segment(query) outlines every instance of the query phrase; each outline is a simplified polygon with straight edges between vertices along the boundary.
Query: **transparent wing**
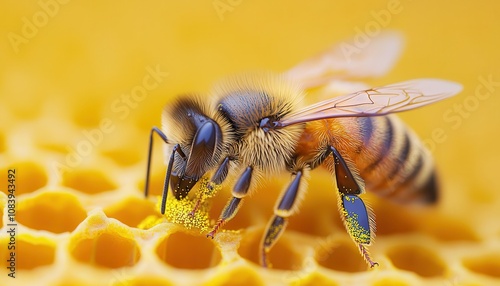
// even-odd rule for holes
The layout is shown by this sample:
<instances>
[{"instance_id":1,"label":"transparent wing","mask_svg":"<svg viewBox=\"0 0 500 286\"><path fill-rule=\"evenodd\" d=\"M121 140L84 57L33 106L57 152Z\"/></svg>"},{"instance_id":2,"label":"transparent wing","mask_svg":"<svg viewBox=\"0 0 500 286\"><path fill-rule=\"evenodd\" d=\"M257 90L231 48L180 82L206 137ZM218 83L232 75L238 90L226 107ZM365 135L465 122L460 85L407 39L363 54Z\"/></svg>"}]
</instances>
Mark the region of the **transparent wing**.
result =
<instances>
[{"instance_id":1,"label":"transparent wing","mask_svg":"<svg viewBox=\"0 0 500 286\"><path fill-rule=\"evenodd\" d=\"M375 37L356 35L353 39L344 41L335 45L322 53L299 64L285 73L288 78L298 83L305 88L311 88L323 85L334 79L377 77L386 74L393 66L400 54L403 46L403 41L402 37L399 33L386 31L381 33Z\"/></svg>"},{"instance_id":2,"label":"transparent wing","mask_svg":"<svg viewBox=\"0 0 500 286\"><path fill-rule=\"evenodd\" d=\"M462 86L454 82L436 79L418 79L365 90L333 98L311 105L289 115L277 122L277 126L281 127L299 123L322 119L338 117L356 117L382 115L390 113L399 112L412 109L432 103L454 95L462 90Z\"/></svg>"}]
</instances>

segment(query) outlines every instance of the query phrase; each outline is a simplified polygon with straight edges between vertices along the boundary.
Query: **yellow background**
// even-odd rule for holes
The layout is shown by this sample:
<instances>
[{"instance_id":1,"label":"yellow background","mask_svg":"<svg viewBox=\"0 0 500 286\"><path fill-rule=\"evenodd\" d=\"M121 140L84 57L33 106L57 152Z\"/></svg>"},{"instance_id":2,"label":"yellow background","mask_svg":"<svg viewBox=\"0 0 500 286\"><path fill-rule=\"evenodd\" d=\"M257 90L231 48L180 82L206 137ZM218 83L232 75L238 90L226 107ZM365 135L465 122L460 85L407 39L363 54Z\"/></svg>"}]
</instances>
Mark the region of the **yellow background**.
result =
<instances>
[{"instance_id":1,"label":"yellow background","mask_svg":"<svg viewBox=\"0 0 500 286\"><path fill-rule=\"evenodd\" d=\"M427 142L434 142L433 151L441 177L443 191L440 212L450 217L460 216L460 221L470 226L482 237L488 237L495 241L499 253L500 227L500 192L498 188L500 108L500 85L494 86L490 96L459 116L460 123L454 124L442 117L458 104L476 102L478 87L483 94L482 78L500 82L500 5L494 1L247 1L73 1L58 5L45 24L30 34L23 34L24 18L44 23L44 19L33 19L43 8L35 1L2 1L0 23L0 166L5 167L17 161L37 161L37 149L51 149L61 160L84 138L83 131L98 128L103 117L110 119L114 127L84 160L90 166L95 152L116 152L118 160L131 160L130 164L145 162L148 133L152 125L159 126L162 107L177 95L207 91L213 81L225 75L248 70L265 70L282 71L337 42L353 36L375 20L374 15L392 5L400 5L401 12L393 15L385 28L400 31L406 40L402 57L387 75L368 82L377 85L423 77L435 77L461 82L464 87L463 92L453 98L419 110L402 114L403 119ZM111 108L115 101L141 83L149 67L157 67L169 75L123 118ZM231 9L218 13L214 6L218 3L228 3ZM12 44L13 33L25 38L27 42ZM50 168L54 162L48 160L39 163ZM69 119L76 123L76 130L70 126ZM440 133L438 140L432 139L435 133Z\"/></svg>"}]
</instances>

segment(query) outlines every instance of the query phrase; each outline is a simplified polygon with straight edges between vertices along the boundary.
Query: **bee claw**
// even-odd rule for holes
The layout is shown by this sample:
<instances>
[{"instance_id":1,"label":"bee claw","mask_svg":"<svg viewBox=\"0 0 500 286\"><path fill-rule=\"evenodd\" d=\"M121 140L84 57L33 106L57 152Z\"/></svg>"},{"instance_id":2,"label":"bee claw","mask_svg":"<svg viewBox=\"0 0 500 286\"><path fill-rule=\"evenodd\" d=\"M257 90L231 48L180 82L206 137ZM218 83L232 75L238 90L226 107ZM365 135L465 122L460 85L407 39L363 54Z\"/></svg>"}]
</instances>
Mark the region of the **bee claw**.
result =
<instances>
[{"instance_id":1,"label":"bee claw","mask_svg":"<svg viewBox=\"0 0 500 286\"><path fill-rule=\"evenodd\" d=\"M188 214L190 217L194 217L196 213L199 208L200 204L200 200L199 199L194 207Z\"/></svg>"},{"instance_id":2,"label":"bee claw","mask_svg":"<svg viewBox=\"0 0 500 286\"><path fill-rule=\"evenodd\" d=\"M225 222L225 220L219 220L212 230L213 231L211 231L207 234L207 238L209 238L209 237L213 239L219 229Z\"/></svg>"},{"instance_id":3,"label":"bee claw","mask_svg":"<svg viewBox=\"0 0 500 286\"><path fill-rule=\"evenodd\" d=\"M267 253L265 250L262 250L261 259L261 266L265 268L270 268L270 265L268 260Z\"/></svg>"},{"instance_id":4,"label":"bee claw","mask_svg":"<svg viewBox=\"0 0 500 286\"><path fill-rule=\"evenodd\" d=\"M360 251L365 260L370 266L371 269L375 267L376 265L377 267L379 266L378 262L376 262L372 260L368 251L362 244L358 244Z\"/></svg>"}]
</instances>

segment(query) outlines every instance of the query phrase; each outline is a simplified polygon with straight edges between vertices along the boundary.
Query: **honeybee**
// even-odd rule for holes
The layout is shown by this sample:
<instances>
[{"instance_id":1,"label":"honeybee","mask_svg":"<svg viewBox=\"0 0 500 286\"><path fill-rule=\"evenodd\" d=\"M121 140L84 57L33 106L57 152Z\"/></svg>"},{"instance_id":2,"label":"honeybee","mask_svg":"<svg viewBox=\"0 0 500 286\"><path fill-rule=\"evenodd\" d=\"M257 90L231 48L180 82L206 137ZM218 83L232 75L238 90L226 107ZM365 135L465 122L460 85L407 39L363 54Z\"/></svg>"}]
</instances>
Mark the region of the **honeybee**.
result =
<instances>
[{"instance_id":1,"label":"honeybee","mask_svg":"<svg viewBox=\"0 0 500 286\"><path fill-rule=\"evenodd\" d=\"M166 107L162 115L162 129L153 126L150 135L145 191L147 197L154 133L158 134L166 144L166 159L168 163L160 213L165 213L169 184L176 199L184 199L201 177L211 174L210 185L221 185L231 173L237 178L232 188L232 196L224 208L217 222L206 236L213 238L224 224L235 217L245 197L255 189L257 179L262 176L274 176L284 172L291 174L291 181L282 191L261 242L260 261L265 268L268 264L267 255L284 231L289 217L298 211L299 202L304 195L310 171L321 165L325 166L336 180L340 215L347 231L370 267L378 265L370 256L367 248L374 239L375 222L373 214L360 196L367 190L391 200L406 203L433 203L439 197L432 157L413 132L391 113L414 109L460 93L461 84L437 79L418 79L363 90L327 99L305 107L302 103L306 90L323 87L327 91L347 77L361 77L378 76L386 72L397 58L401 41L397 34L384 33L351 60L342 51L342 46L336 46L282 74L267 73L232 77L216 85L208 98L189 96L181 97Z\"/></svg>"}]
</instances>

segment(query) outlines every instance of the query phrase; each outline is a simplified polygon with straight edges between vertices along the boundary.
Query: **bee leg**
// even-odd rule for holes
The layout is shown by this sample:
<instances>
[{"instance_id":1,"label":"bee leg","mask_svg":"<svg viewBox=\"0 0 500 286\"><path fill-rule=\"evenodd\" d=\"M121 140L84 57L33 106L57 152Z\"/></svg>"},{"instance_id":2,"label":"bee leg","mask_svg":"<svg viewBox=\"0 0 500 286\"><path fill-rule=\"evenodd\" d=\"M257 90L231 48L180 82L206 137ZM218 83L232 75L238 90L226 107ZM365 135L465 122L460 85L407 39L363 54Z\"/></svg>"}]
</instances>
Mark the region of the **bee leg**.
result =
<instances>
[{"instance_id":1,"label":"bee leg","mask_svg":"<svg viewBox=\"0 0 500 286\"><path fill-rule=\"evenodd\" d=\"M230 161L231 161L230 157L226 157L222 162L216 172L215 172L207 186L208 191L213 193L215 189L215 185L220 185L226 178L228 174L229 166ZM198 198L196 203L193 209L189 214L190 216L194 216L194 215L200 206L202 201L207 195L200 191L198 195ZM211 196L214 194L211 194L207 196Z\"/></svg>"},{"instance_id":2,"label":"bee leg","mask_svg":"<svg viewBox=\"0 0 500 286\"><path fill-rule=\"evenodd\" d=\"M298 194L301 188L301 180L303 176L303 170L298 170L295 174L294 178L288 187L283 193L279 202L275 207L273 218L270 221L266 229L265 235L262 240L261 245L261 252L260 260L262 267L267 267L269 263L267 255L284 231L287 225L289 216L294 212L297 205L297 201Z\"/></svg>"},{"instance_id":3,"label":"bee leg","mask_svg":"<svg viewBox=\"0 0 500 286\"><path fill-rule=\"evenodd\" d=\"M168 187L171 175L171 172L173 164L175 157L175 153L177 152L182 155L181 156L185 157L185 156L181 149L179 144L176 144L173 148L169 161L166 174L165 177L163 191L161 209L161 214L165 214L166 202L168 194Z\"/></svg>"},{"instance_id":4,"label":"bee leg","mask_svg":"<svg viewBox=\"0 0 500 286\"><path fill-rule=\"evenodd\" d=\"M374 221L371 213L363 201L358 195L362 193L360 185L354 177L347 164L338 151L330 145L327 154L331 153L334 159L334 169L338 188L340 196L339 205L339 209L344 224L349 234L358 247L361 254L367 263L372 267L379 264L372 260L366 247L371 243L374 230Z\"/></svg>"},{"instance_id":5,"label":"bee leg","mask_svg":"<svg viewBox=\"0 0 500 286\"><path fill-rule=\"evenodd\" d=\"M225 223L233 218L236 214L239 208L241 202L248 192L252 176L253 168L249 165L242 174L238 180L233 188L232 193L233 197L229 201L224 208L216 224L212 230L206 236L213 238L217 232Z\"/></svg>"},{"instance_id":6,"label":"bee leg","mask_svg":"<svg viewBox=\"0 0 500 286\"><path fill-rule=\"evenodd\" d=\"M162 199L161 212L163 214L165 213L166 201L168 193L168 184L170 179L172 167L176 151L182 158L186 159L186 155L182 151L179 144L176 144L173 148L172 154L171 154L166 174L164 183ZM153 142L153 134L156 133L162 138L164 142L168 144L168 140L166 135L157 127L152 127L150 134L150 138L149 142L148 155L145 184L144 191L145 197L147 197L149 192L150 171L151 163L152 152Z\"/></svg>"}]
</instances>

